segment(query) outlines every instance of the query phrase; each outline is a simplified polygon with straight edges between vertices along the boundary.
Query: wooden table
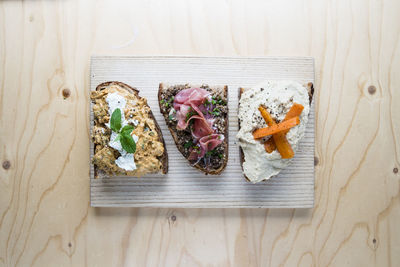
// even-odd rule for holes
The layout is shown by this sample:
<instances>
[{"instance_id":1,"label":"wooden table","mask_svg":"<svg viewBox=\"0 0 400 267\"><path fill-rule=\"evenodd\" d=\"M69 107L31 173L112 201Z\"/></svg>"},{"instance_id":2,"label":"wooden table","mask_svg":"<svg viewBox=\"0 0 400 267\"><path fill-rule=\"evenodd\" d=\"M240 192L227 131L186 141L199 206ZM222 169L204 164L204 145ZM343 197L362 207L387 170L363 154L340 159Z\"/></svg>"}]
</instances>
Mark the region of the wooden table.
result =
<instances>
[{"instance_id":1,"label":"wooden table","mask_svg":"<svg viewBox=\"0 0 400 267\"><path fill-rule=\"evenodd\" d=\"M118 265L139 266L177 265L188 266L206 265L269 266L400 266L400 176L398 172L400 152L400 0L375 1L152 1L66 1L0 1L0 161L0 266L114 266ZM311 210L191 209L169 209L89 208L89 122L88 118L89 62L91 54L124 55L218 55L233 56L285 55L314 56L316 63L316 86L319 92L316 97L317 126L315 208Z\"/></svg>"}]
</instances>

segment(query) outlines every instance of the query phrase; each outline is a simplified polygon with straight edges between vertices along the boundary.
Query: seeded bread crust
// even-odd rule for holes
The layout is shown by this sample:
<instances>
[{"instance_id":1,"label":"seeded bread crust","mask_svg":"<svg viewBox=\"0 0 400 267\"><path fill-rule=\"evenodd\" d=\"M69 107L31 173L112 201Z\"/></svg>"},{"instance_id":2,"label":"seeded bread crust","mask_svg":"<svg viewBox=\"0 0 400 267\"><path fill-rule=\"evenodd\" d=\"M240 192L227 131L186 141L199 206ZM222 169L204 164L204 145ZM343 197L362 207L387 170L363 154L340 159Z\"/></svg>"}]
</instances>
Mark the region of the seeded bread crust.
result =
<instances>
[{"instance_id":1,"label":"seeded bread crust","mask_svg":"<svg viewBox=\"0 0 400 267\"><path fill-rule=\"evenodd\" d=\"M206 174L219 175L224 170L227 164L228 160L228 146L229 142L228 127L228 106L226 106L226 114L225 118L223 122L225 128L223 132L225 138L221 145L222 147L224 156L223 157L221 166L217 168L207 168L199 164L191 165ZM169 123L169 115L164 110L161 102L162 100L162 95L169 89L171 85L163 84L165 83L159 83L158 99L160 110L164 117L167 125L177 147L181 154L185 157L185 149L183 145L181 145L176 127L172 127ZM222 88L221 88L223 96L228 100L228 88L226 85ZM182 86L182 89L194 87L200 87L196 86L187 84ZM213 90L217 90L217 88L212 88Z\"/></svg>"},{"instance_id":2,"label":"seeded bread crust","mask_svg":"<svg viewBox=\"0 0 400 267\"><path fill-rule=\"evenodd\" d=\"M157 133L159 138L158 142L162 142L164 149L164 153L158 158L162 163L161 173L163 174L167 174L168 172L168 155L167 150L163 136L160 128L153 114L151 108L149 114L149 115L152 120L154 120L155 124L155 129ZM101 91L112 85L118 85L119 87L124 89L130 93L141 99L143 99L139 94L139 90L124 83L116 81L109 81L100 84L96 87L95 91ZM96 166L94 166L95 172L95 176L97 175L98 171Z\"/></svg>"},{"instance_id":3,"label":"seeded bread crust","mask_svg":"<svg viewBox=\"0 0 400 267\"><path fill-rule=\"evenodd\" d=\"M313 83L309 82L309 83L302 85L305 86L307 90L309 95L309 101L311 106L314 90ZM244 154L242 149L240 145L239 148L239 154L240 162L242 170L243 172ZM242 95L246 89L240 87L238 91L238 98L240 102L240 100ZM244 177L249 181L251 180L243 173ZM238 122L239 128L240 130L240 121L238 118ZM238 106L239 108L239 104L238 102Z\"/></svg>"}]
</instances>

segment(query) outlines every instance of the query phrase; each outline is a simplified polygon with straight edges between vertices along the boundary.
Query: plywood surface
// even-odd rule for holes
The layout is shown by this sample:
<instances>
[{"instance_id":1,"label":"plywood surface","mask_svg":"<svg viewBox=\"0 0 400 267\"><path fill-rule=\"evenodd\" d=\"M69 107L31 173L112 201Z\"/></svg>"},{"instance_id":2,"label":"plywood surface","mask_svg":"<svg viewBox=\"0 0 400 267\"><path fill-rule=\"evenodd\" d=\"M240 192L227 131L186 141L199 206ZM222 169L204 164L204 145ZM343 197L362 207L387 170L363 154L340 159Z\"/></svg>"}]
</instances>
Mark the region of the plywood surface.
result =
<instances>
[{"instance_id":1,"label":"plywood surface","mask_svg":"<svg viewBox=\"0 0 400 267\"><path fill-rule=\"evenodd\" d=\"M146 98L164 135L169 158L169 171L167 175L148 175L140 179L133 177L109 177L101 179L94 179L94 169L91 165L91 206L116 207L165 207L228 208L242 207L257 208L312 208L314 201L314 110L312 106L305 136L299 144L299 149L290 166L277 176L265 182L252 184L245 179L242 173L236 136L238 129L238 87L252 87L266 79L287 80L294 80L304 84L314 81L314 62L313 58L297 57L207 57L121 56L117 57L103 56L93 56L91 60L91 90L95 90L96 86L105 81L122 81L140 90L140 95ZM158 107L158 86L160 82L175 84L189 83L193 84L228 85L229 129L229 156L228 165L220 176L206 175L191 167L186 160L177 149ZM91 159L94 151L93 143L91 143Z\"/></svg>"},{"instance_id":2,"label":"plywood surface","mask_svg":"<svg viewBox=\"0 0 400 267\"><path fill-rule=\"evenodd\" d=\"M400 161L400 89L400 2L396 0L367 1L359 0L318 1L314 0L228 1L224 0L204 1L76 1L15 1L0 1L0 266L399 266L400 258ZM313 209L187 209L165 208L90 208L89 149L89 122L90 58L92 54L116 55L278 56L309 56L315 58L316 114L316 130L315 203ZM69 88L70 94L65 100L62 91Z\"/></svg>"}]
</instances>

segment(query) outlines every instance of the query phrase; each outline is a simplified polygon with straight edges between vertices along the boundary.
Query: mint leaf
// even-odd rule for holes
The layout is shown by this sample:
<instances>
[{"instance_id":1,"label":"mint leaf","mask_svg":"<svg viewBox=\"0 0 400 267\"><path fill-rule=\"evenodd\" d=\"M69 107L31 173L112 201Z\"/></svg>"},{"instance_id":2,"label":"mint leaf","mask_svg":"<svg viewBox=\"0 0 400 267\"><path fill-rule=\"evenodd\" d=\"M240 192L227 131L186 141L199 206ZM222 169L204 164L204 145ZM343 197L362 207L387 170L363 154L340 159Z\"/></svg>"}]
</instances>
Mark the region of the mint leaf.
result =
<instances>
[{"instance_id":1,"label":"mint leaf","mask_svg":"<svg viewBox=\"0 0 400 267\"><path fill-rule=\"evenodd\" d=\"M110 121L110 127L113 131L118 133L121 128L121 111L118 107L117 110L116 108L112 114Z\"/></svg>"},{"instance_id":2,"label":"mint leaf","mask_svg":"<svg viewBox=\"0 0 400 267\"><path fill-rule=\"evenodd\" d=\"M126 125L122 128L121 132L122 134L126 134L125 133L130 135L134 128L134 126L130 125Z\"/></svg>"},{"instance_id":3,"label":"mint leaf","mask_svg":"<svg viewBox=\"0 0 400 267\"><path fill-rule=\"evenodd\" d=\"M126 133L121 133L121 137L120 141L123 149L129 153L135 153L136 149L136 144L131 135Z\"/></svg>"}]
</instances>

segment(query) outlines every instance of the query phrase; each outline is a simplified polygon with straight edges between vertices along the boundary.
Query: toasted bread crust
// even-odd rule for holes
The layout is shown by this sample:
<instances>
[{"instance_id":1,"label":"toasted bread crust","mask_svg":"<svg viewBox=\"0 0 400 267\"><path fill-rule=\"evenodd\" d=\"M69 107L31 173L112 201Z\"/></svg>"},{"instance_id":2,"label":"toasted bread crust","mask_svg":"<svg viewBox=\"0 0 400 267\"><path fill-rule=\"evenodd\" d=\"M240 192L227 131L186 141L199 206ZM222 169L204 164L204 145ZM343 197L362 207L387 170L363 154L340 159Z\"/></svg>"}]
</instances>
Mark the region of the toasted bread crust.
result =
<instances>
[{"instance_id":1,"label":"toasted bread crust","mask_svg":"<svg viewBox=\"0 0 400 267\"><path fill-rule=\"evenodd\" d=\"M154 120L155 124L156 131L159 137L158 141L163 143L164 148L164 152L160 158L162 165L161 173L163 174L167 174L168 172L168 155L167 150L163 136L161 130L157 121L154 116L151 109L150 110L149 115L152 120ZM95 90L99 91L103 90L111 85L117 85L122 88L123 88L129 92L136 95L138 98L143 99L139 94L139 90L124 83L116 81L107 81L109 82L104 82L98 85ZM95 173L96 171L96 165L95 167Z\"/></svg>"},{"instance_id":2,"label":"toasted bread crust","mask_svg":"<svg viewBox=\"0 0 400 267\"><path fill-rule=\"evenodd\" d=\"M225 138L223 143L224 147L224 153L225 155L223 163L218 169L208 169L204 168L198 164L192 166L205 173L205 174L218 175L224 170L227 164L228 160L228 146L229 142L228 127L228 120L229 122L228 116L228 112L227 115L225 119L225 129L224 134ZM167 125L168 125L168 121L167 120L168 114L164 114L163 111L161 101L161 97L163 90L165 90L168 88L162 83L159 84L158 96L158 100L160 111L164 116ZM179 146L178 137L176 131L176 129L171 129L173 128L169 127L168 128L171 134L178 149L183 156L184 154L184 147L180 145ZM228 87L225 85L223 89L224 91L224 95L228 100Z\"/></svg>"},{"instance_id":3,"label":"toasted bread crust","mask_svg":"<svg viewBox=\"0 0 400 267\"><path fill-rule=\"evenodd\" d=\"M307 89L309 96L309 100L311 106L314 90L313 83L311 82L308 83L303 85ZM243 170L244 154L242 149L240 145L239 147L239 152L240 164L243 172ZM238 90L238 109L239 107L239 102L241 98L241 96L245 90L245 89L240 87ZM243 173L244 177L250 182L250 179ZM238 117L238 124L240 130L240 121Z\"/></svg>"}]
</instances>

